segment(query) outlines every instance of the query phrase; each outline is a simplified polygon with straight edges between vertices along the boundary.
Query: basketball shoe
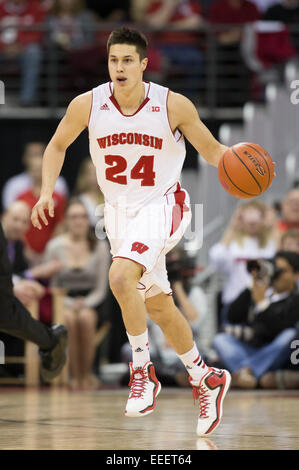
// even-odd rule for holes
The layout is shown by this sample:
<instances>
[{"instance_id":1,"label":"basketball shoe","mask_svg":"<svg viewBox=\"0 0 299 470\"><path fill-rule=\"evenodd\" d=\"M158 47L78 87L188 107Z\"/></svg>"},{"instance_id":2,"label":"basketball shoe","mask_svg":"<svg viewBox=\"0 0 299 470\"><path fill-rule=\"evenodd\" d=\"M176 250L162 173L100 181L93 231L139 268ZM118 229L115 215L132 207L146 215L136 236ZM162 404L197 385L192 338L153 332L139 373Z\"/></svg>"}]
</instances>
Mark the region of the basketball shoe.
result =
<instances>
[{"instance_id":1,"label":"basketball shoe","mask_svg":"<svg viewBox=\"0 0 299 470\"><path fill-rule=\"evenodd\" d=\"M230 373L226 370L213 368L209 367L209 371L204 376L199 383L192 380L192 376L188 379L193 387L193 395L194 401L198 399L199 401L199 412L197 428L197 436L206 436L211 434L217 427L220 423L223 411L223 401L230 385L231 379Z\"/></svg>"},{"instance_id":2,"label":"basketball shoe","mask_svg":"<svg viewBox=\"0 0 299 470\"><path fill-rule=\"evenodd\" d=\"M130 389L130 394L127 403L125 413L126 417L139 417L144 416L152 412L156 405L156 398L161 390L161 385L156 376L154 367L152 362L147 362L143 367L133 368L132 362L130 362L130 379L129 383Z\"/></svg>"}]
</instances>

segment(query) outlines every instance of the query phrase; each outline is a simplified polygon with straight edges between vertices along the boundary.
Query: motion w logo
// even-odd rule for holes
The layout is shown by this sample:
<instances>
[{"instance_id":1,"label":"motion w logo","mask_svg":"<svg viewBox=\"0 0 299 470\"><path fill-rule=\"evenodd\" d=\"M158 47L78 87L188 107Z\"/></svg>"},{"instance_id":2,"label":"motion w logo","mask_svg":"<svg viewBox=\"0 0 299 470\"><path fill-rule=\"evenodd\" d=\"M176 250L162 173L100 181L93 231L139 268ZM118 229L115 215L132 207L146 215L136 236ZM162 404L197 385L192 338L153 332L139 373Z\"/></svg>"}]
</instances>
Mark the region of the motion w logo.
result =
<instances>
[{"instance_id":1,"label":"motion w logo","mask_svg":"<svg viewBox=\"0 0 299 470\"><path fill-rule=\"evenodd\" d=\"M134 242L132 245L131 251L136 251L140 254L142 254L149 249L149 247L139 242Z\"/></svg>"}]
</instances>

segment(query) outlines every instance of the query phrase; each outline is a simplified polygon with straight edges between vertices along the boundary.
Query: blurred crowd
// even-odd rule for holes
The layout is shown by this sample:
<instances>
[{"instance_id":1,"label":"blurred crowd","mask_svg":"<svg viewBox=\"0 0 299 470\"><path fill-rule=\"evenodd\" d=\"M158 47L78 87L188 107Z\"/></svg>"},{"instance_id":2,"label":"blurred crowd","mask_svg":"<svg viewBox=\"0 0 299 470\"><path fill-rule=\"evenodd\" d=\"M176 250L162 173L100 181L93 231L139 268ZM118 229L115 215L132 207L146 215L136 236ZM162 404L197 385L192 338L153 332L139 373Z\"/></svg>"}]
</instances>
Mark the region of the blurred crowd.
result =
<instances>
[{"instance_id":1,"label":"blurred crowd","mask_svg":"<svg viewBox=\"0 0 299 470\"><path fill-rule=\"evenodd\" d=\"M221 280L219 292L214 290L211 295L218 298L218 311L214 312L206 285L197 283L198 271L209 266L197 267L195 259L180 245L167 255L167 267L175 301L190 323L199 349L208 364L228 368L232 373L234 386L241 388L299 388L299 366L291 361L292 344L299 336L299 189L295 184L273 208L256 198L238 205L220 240L209 251L209 265ZM41 183L41 166L45 144L41 142L27 142L23 155L24 172L8 179L3 188L1 221L7 241L7 250L12 267L15 296L27 307L35 301L39 304L39 319L49 326L54 321L55 309L54 297L57 290L64 296L60 319L69 329L69 386L73 389L87 389L100 387L100 371L103 364L127 362L131 359L131 352L121 318L121 312L108 286L108 273L111 262L110 248L105 233L103 218L103 196L97 184L95 169L89 156L82 160L74 189L70 191L63 177L59 177L54 191L55 216L41 232L31 226L30 211L38 199ZM188 378L177 357L155 323L149 321L150 349L159 375L168 385L188 386ZM24 342L2 333L0 339L5 343L6 355L17 356L24 353ZM0 369L0 376L13 376L22 374L20 367L7 364Z\"/></svg>"},{"instance_id":2,"label":"blurred crowd","mask_svg":"<svg viewBox=\"0 0 299 470\"><path fill-rule=\"evenodd\" d=\"M175 76L183 76L184 93L194 99L198 99L198 90L205 74L211 65L211 47L216 61L215 75L219 83L217 105L234 105L233 100L262 99L265 84L274 80L281 80L284 65L298 56L299 44L299 31L294 29L299 23L299 0L100 0L0 0L0 63L5 76L15 76L16 70L20 72L20 92L19 101L24 107L42 104L38 92L45 63L57 52L60 64L64 63L71 72L67 78L61 73L60 82L66 81L66 87L76 86L76 91L86 91L86 87L90 86L86 76L95 74L106 62L105 44L109 29L121 24L132 24L146 32L150 40L148 73L150 78L175 85ZM242 83L244 92L229 96L234 78L236 83ZM217 27L212 42L210 33ZM231 79L228 86L225 79Z\"/></svg>"}]
</instances>

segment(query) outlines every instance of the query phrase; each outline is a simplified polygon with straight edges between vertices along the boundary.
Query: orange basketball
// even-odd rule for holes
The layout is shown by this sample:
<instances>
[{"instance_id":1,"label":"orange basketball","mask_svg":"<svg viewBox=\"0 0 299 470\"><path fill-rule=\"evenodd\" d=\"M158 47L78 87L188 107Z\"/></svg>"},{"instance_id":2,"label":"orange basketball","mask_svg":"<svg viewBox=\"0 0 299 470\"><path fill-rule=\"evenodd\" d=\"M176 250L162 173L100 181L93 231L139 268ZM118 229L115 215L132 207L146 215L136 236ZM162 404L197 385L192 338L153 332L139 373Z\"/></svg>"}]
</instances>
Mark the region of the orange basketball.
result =
<instances>
[{"instance_id":1,"label":"orange basketball","mask_svg":"<svg viewBox=\"0 0 299 470\"><path fill-rule=\"evenodd\" d=\"M268 189L274 176L274 163L266 150L257 144L253 143L239 143L229 148L223 155L220 160L218 167L218 177L223 188L230 194L240 199L252 198L260 195Z\"/></svg>"}]
</instances>

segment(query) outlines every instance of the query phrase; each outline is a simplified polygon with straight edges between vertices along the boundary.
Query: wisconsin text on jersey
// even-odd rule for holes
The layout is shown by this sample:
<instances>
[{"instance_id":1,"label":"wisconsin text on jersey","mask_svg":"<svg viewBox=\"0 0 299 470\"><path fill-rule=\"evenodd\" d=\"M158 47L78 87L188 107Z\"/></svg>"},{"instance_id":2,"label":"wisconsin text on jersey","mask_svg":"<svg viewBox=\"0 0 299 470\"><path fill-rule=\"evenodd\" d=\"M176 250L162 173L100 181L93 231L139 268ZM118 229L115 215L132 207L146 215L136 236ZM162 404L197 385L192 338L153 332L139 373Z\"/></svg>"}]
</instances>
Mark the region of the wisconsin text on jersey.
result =
<instances>
[{"instance_id":1,"label":"wisconsin text on jersey","mask_svg":"<svg viewBox=\"0 0 299 470\"><path fill-rule=\"evenodd\" d=\"M118 145L123 145L127 144L148 146L157 149L162 150L163 139L153 136L145 134L137 133L127 133L123 132L118 134L117 133L98 138L97 140L100 147L103 149L107 147Z\"/></svg>"}]
</instances>

